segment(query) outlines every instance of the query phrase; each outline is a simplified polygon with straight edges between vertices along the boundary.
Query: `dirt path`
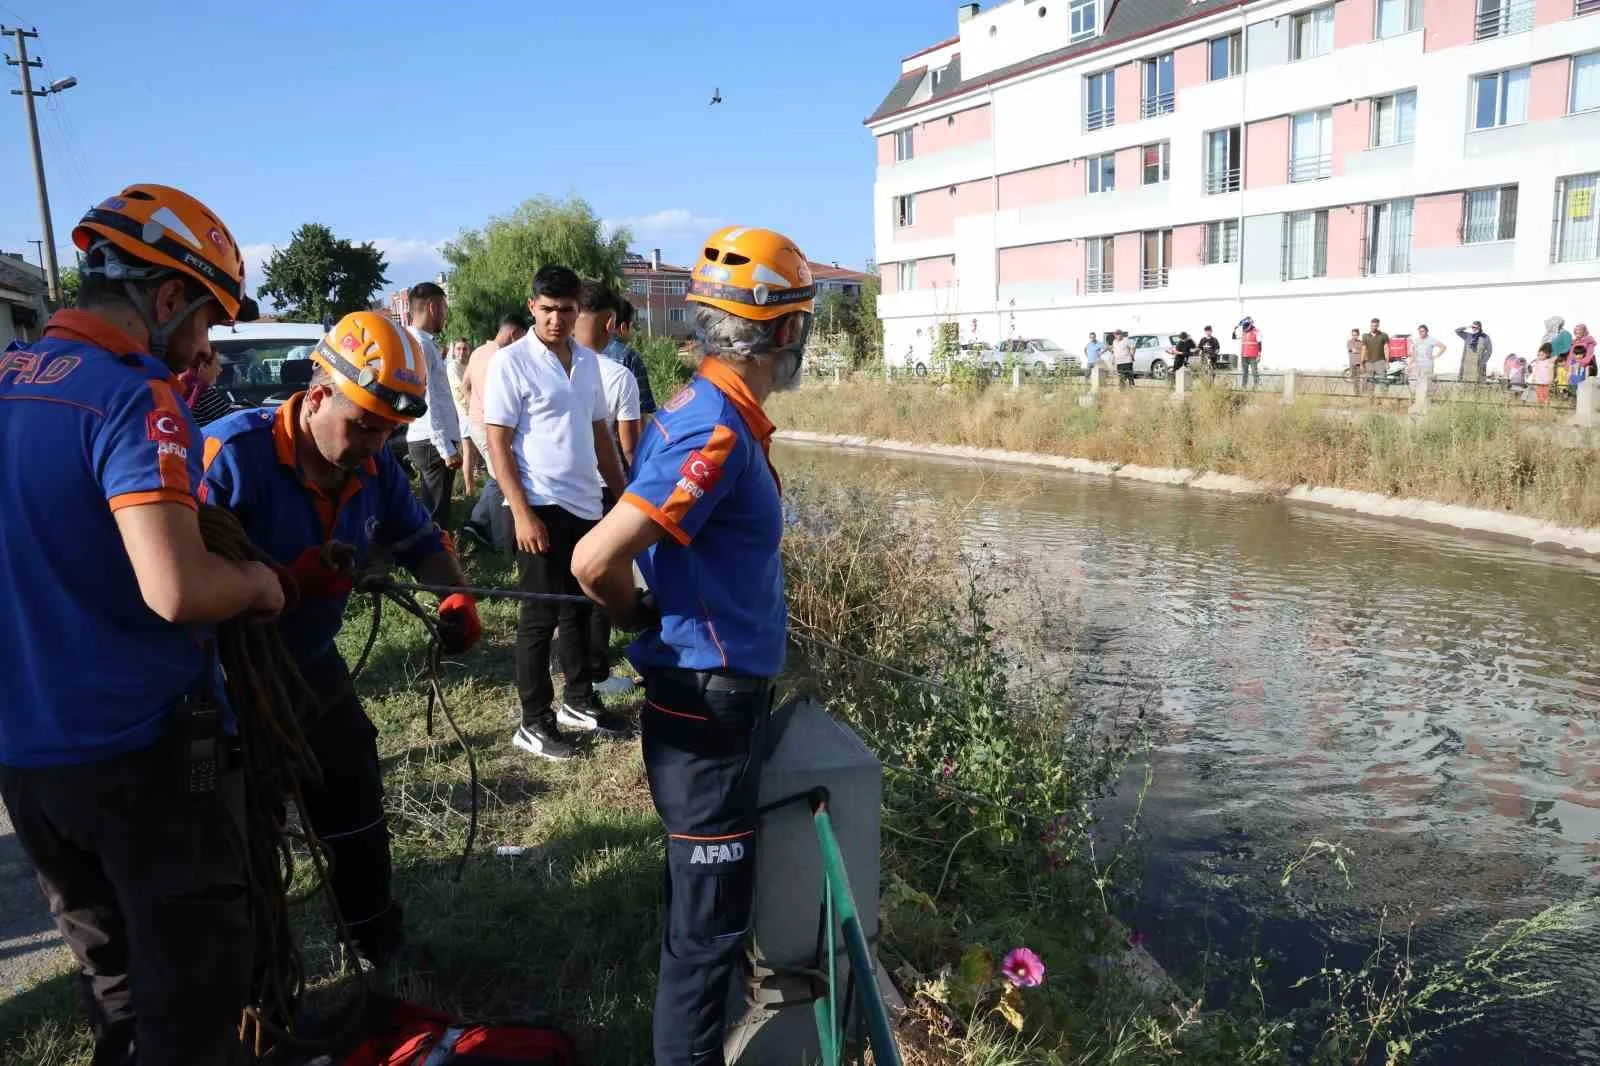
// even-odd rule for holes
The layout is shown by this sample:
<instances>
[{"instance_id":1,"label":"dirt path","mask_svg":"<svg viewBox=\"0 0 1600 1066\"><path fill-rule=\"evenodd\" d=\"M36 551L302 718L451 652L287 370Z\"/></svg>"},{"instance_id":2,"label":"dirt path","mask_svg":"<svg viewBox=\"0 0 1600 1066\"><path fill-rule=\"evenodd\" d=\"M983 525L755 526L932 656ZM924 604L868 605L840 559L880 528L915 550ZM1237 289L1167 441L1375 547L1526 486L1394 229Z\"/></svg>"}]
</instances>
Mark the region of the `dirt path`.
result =
<instances>
[{"instance_id":1,"label":"dirt path","mask_svg":"<svg viewBox=\"0 0 1600 1066\"><path fill-rule=\"evenodd\" d=\"M41 980L65 969L71 964L71 958L56 932L29 863L16 838L4 807L0 805L0 1002Z\"/></svg>"}]
</instances>

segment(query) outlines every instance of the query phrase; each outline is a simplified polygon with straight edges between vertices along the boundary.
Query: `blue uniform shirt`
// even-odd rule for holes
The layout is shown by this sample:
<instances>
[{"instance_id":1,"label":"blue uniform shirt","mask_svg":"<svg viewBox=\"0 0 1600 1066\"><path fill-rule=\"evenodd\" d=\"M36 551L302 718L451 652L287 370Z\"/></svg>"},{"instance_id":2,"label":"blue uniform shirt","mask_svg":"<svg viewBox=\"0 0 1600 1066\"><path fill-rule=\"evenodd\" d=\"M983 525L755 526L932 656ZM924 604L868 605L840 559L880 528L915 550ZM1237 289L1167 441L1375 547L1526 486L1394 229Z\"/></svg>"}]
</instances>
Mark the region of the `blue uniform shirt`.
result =
<instances>
[{"instance_id":1,"label":"blue uniform shirt","mask_svg":"<svg viewBox=\"0 0 1600 1066\"><path fill-rule=\"evenodd\" d=\"M397 561L412 570L430 555L447 549L445 539L413 493L404 473L386 447L349 479L339 500L330 500L304 478L295 453L302 393L292 397L276 410L256 409L237 412L207 425L201 500L227 509L238 517L252 542L279 563L290 566L306 548L338 540L355 548L357 569L371 564L374 543L389 545ZM279 627L287 648L300 663L309 665L332 651L343 617L347 596L334 599L306 599L297 610L280 618Z\"/></svg>"},{"instance_id":2,"label":"blue uniform shirt","mask_svg":"<svg viewBox=\"0 0 1600 1066\"><path fill-rule=\"evenodd\" d=\"M164 365L140 351L137 341L91 314L68 310L53 316L41 341L11 345L0 358L0 639L7 651L6 690L0 698L0 764L22 768L89 763L150 747L166 733L170 714L181 697L202 690L209 628L168 623L146 605L113 515L120 508L167 501L194 508L200 471L200 434Z\"/></svg>"},{"instance_id":3,"label":"blue uniform shirt","mask_svg":"<svg viewBox=\"0 0 1600 1066\"><path fill-rule=\"evenodd\" d=\"M660 409L639 443L632 482L622 499L647 514L669 534L638 559L642 572L660 607L662 626L644 633L630 646L630 658L638 668L673 667L696 670L725 670L756 677L775 677L784 665L787 617L780 549L782 530L781 486L766 454L773 427L739 376L716 359L705 359L691 382Z\"/></svg>"}]
</instances>

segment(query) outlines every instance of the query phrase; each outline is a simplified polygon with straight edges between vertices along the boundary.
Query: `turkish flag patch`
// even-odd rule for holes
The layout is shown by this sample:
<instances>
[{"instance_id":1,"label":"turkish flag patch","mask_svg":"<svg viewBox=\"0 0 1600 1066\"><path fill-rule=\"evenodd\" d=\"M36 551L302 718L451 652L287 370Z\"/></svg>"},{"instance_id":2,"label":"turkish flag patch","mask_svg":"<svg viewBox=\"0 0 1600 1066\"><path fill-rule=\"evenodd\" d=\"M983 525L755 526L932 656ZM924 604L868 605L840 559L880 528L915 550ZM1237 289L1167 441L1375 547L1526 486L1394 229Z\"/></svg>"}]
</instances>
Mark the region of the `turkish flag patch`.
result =
<instances>
[{"instance_id":1,"label":"turkish flag patch","mask_svg":"<svg viewBox=\"0 0 1600 1066\"><path fill-rule=\"evenodd\" d=\"M698 449L691 453L680 467L679 471L681 479L698 488L701 493L710 492L720 480L723 474L723 466Z\"/></svg>"},{"instance_id":2,"label":"turkish flag patch","mask_svg":"<svg viewBox=\"0 0 1600 1066\"><path fill-rule=\"evenodd\" d=\"M187 422L179 413L161 410L152 410L147 415L147 436L149 440L161 443L173 444L186 448L190 444Z\"/></svg>"}]
</instances>

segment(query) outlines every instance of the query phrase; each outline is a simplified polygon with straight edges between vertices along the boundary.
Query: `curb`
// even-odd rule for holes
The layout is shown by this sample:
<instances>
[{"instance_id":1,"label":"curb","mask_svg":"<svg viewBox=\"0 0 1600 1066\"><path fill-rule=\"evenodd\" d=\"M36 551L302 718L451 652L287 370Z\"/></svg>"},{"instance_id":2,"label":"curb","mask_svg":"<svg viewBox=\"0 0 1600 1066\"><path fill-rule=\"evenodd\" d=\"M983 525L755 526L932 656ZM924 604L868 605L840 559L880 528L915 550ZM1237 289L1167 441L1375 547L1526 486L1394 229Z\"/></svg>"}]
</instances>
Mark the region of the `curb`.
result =
<instances>
[{"instance_id":1,"label":"curb","mask_svg":"<svg viewBox=\"0 0 1600 1066\"><path fill-rule=\"evenodd\" d=\"M1141 466L1046 454L931 443L917 443L855 435L828 434L782 429L773 435L780 441L804 444L841 446L889 452L1002 463L1241 495L1269 497L1306 506L1359 514L1388 521L1530 546L1541 550L1600 557L1600 529L1564 526L1532 517L1413 498L1391 497L1369 492L1308 485L1287 487L1216 472Z\"/></svg>"}]
</instances>

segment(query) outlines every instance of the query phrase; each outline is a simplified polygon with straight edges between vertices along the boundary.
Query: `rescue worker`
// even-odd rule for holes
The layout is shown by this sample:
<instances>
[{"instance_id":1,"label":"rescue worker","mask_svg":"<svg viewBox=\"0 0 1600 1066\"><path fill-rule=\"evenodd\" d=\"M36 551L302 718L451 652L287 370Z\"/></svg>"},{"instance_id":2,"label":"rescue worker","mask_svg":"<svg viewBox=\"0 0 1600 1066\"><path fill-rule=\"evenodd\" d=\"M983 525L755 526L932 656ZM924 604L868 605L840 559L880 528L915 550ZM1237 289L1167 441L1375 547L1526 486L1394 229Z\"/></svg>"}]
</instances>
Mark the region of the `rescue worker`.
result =
<instances>
[{"instance_id":1,"label":"rescue worker","mask_svg":"<svg viewBox=\"0 0 1600 1066\"><path fill-rule=\"evenodd\" d=\"M1259 366L1263 348L1259 329L1250 317L1244 317L1232 333L1233 338L1240 341L1241 387L1249 387L1253 374L1256 386L1260 385L1260 371Z\"/></svg>"},{"instance_id":2,"label":"rescue worker","mask_svg":"<svg viewBox=\"0 0 1600 1066\"><path fill-rule=\"evenodd\" d=\"M0 364L0 644L7 648L7 690L0 702L0 790L19 841L34 866L58 928L75 957L94 1039L95 1066L132 1061L206 1066L243 1061L237 1028L250 988L252 943L243 859L243 776L228 736L234 726L217 678L211 624L248 612L271 616L283 606L284 589L273 571L260 563L232 563L206 551L199 528L200 431L180 398L176 375L207 355L209 327L254 316L238 247L226 227L203 203L170 187L138 183L99 203L73 228L72 241L83 254L78 308L53 314L40 341L9 346Z\"/></svg>"},{"instance_id":3,"label":"rescue worker","mask_svg":"<svg viewBox=\"0 0 1600 1066\"><path fill-rule=\"evenodd\" d=\"M401 911L391 894L391 862L375 728L365 713L335 642L352 587L352 572L371 565L375 548L384 549L425 583L458 586L464 583L452 546L414 494L386 442L395 431L424 412L427 381L417 340L380 313L360 310L343 317L313 350L314 370L309 386L277 408L237 412L208 426L201 498L235 513L254 544L294 575L300 602L279 620L280 633L308 683L322 698L321 716L306 725L307 742L321 769L321 782L304 788L305 815L331 855L333 893L359 951L376 966L388 962L402 943ZM463 593L448 595L438 606L447 655L466 651L481 634L475 602Z\"/></svg>"},{"instance_id":4,"label":"rescue worker","mask_svg":"<svg viewBox=\"0 0 1600 1066\"><path fill-rule=\"evenodd\" d=\"M572 568L587 595L621 627L645 630L630 647L630 657L644 678L646 701L641 723L643 754L653 800L667 832L668 901L654 1019L654 1053L657 1066L722 1064L725 1004L751 916L761 758L775 681L784 663L787 616L779 548L783 522L779 479L769 461L768 446L774 428L761 406L771 393L799 385L803 351L813 316L815 289L806 258L788 238L769 230L737 227L718 231L706 243L686 297L695 307L694 336L702 354L697 373L642 433L632 481L621 502L577 545ZM634 589L632 566L636 557L655 601Z\"/></svg>"}]
</instances>

